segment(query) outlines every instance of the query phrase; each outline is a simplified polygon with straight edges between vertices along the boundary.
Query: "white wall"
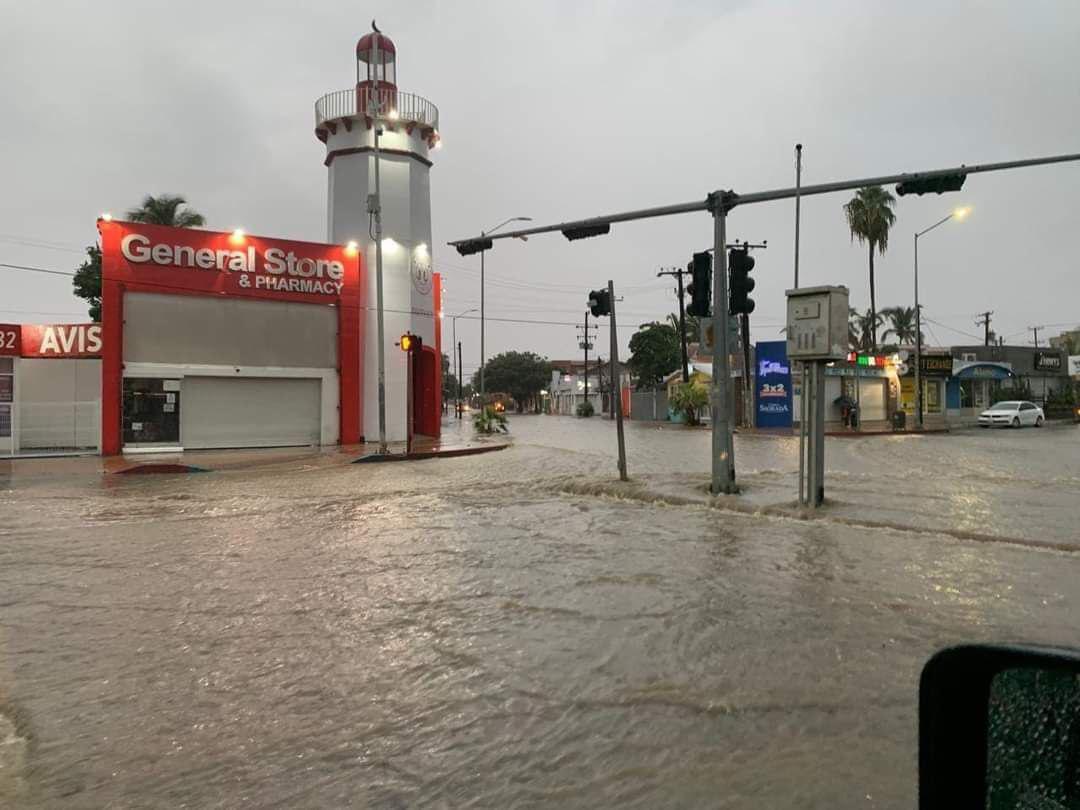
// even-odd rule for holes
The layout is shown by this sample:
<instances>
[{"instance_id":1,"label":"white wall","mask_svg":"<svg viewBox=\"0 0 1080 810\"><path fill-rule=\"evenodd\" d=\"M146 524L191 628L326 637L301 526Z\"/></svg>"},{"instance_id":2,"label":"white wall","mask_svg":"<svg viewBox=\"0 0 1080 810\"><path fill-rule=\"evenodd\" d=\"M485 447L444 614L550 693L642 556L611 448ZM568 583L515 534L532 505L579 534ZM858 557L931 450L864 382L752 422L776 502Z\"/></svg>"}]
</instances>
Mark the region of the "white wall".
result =
<instances>
[{"instance_id":1,"label":"white wall","mask_svg":"<svg viewBox=\"0 0 1080 810\"><path fill-rule=\"evenodd\" d=\"M383 271L387 436L390 441L404 441L406 428L405 398L406 362L402 352L395 345L403 332L410 331L421 336L427 345L435 345L434 307L430 274L419 273L416 265L423 264L431 249L431 224L429 168L420 158L427 159L427 145L420 139L418 129L409 137L400 126L396 132L388 132L379 140L382 147L408 150L414 157L384 153L379 161L384 244ZM364 331L363 386L364 419L363 432L368 442L378 439L377 289L375 248L368 230L367 195L374 192L374 158L369 152L336 155L330 164L328 180L328 241L339 244L354 240L360 244L365 256L367 308ZM328 137L327 152L371 145L372 135L359 118L349 133L342 127Z\"/></svg>"}]
</instances>

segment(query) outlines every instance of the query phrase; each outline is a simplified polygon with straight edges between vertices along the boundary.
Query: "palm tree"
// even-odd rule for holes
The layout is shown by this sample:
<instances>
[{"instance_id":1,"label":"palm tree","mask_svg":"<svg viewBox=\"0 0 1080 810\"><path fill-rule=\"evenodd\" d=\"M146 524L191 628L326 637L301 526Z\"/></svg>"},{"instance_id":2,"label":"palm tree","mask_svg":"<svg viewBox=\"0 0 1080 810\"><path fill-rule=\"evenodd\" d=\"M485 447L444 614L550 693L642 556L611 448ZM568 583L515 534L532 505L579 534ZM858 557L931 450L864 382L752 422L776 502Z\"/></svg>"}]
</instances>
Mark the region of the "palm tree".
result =
<instances>
[{"instance_id":1,"label":"palm tree","mask_svg":"<svg viewBox=\"0 0 1080 810\"><path fill-rule=\"evenodd\" d=\"M881 315L888 319L889 326L882 335L883 340L888 340L889 335L895 335L897 342L902 345L914 343L916 338L915 322L916 320L914 307L892 307L881 310Z\"/></svg>"},{"instance_id":2,"label":"palm tree","mask_svg":"<svg viewBox=\"0 0 1080 810\"><path fill-rule=\"evenodd\" d=\"M877 328L883 323L883 314L875 312L871 309L862 314L855 313L855 319L859 335L858 350L872 354L876 349L876 337Z\"/></svg>"},{"instance_id":3,"label":"palm tree","mask_svg":"<svg viewBox=\"0 0 1080 810\"><path fill-rule=\"evenodd\" d=\"M696 316L688 314L685 316L686 338L688 342L700 342L701 336L701 320ZM679 317L678 313L670 313L668 316L668 323L679 333Z\"/></svg>"},{"instance_id":4,"label":"palm tree","mask_svg":"<svg viewBox=\"0 0 1080 810\"><path fill-rule=\"evenodd\" d=\"M868 245L869 265L870 317L871 332L869 336L871 351L877 344L876 293L875 289L874 258L875 249L882 256L887 248L889 231L895 221L895 215L891 207L895 204L895 197L882 186L869 186L857 190L855 195L844 207L846 217L852 239Z\"/></svg>"},{"instance_id":5,"label":"palm tree","mask_svg":"<svg viewBox=\"0 0 1080 810\"><path fill-rule=\"evenodd\" d=\"M205 219L201 214L187 207L187 201L183 196L163 194L157 197L147 194L139 207L130 209L125 216L129 221L167 226L191 228L205 225Z\"/></svg>"},{"instance_id":6,"label":"palm tree","mask_svg":"<svg viewBox=\"0 0 1080 810\"><path fill-rule=\"evenodd\" d=\"M857 309L853 307L849 307L848 335L849 347L850 351L858 351L861 347L861 336L859 322L859 314Z\"/></svg>"},{"instance_id":7,"label":"palm tree","mask_svg":"<svg viewBox=\"0 0 1080 810\"><path fill-rule=\"evenodd\" d=\"M198 227L205 224L205 219L201 214L187 207L187 202L183 196L166 194L158 197L146 195L139 207L130 209L126 215L128 221L177 227ZM73 281L74 294L88 302L90 318L95 321L101 320L101 254L99 246L93 245L86 248L88 258L76 271Z\"/></svg>"}]
</instances>

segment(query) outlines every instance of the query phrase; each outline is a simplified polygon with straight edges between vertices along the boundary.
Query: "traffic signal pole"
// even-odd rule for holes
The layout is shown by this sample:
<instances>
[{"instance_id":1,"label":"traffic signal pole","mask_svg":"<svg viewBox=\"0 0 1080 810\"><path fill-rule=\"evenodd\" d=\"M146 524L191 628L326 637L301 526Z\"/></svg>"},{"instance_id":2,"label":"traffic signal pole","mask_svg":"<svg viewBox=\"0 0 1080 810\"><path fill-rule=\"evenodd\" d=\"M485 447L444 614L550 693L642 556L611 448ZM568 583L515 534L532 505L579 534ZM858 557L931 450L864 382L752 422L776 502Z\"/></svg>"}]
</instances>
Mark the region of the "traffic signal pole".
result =
<instances>
[{"instance_id":1,"label":"traffic signal pole","mask_svg":"<svg viewBox=\"0 0 1080 810\"><path fill-rule=\"evenodd\" d=\"M711 398L712 444L712 473L711 494L735 494L738 490L735 479L734 443L731 420L733 412L733 393L730 376L730 369L727 256L726 251L726 222L730 192L717 192L709 197L714 222L713 281L713 330L714 338Z\"/></svg>"},{"instance_id":2,"label":"traffic signal pole","mask_svg":"<svg viewBox=\"0 0 1080 810\"><path fill-rule=\"evenodd\" d=\"M731 403L728 353L727 290L725 243L727 213L736 206L851 190L867 186L898 184L897 192L902 195L910 193L919 194L956 188L955 182L973 174L1067 162L1080 161L1080 152L1044 157L870 177L739 194L717 191L695 201L615 213L559 223L456 240L448 243L464 255L490 246L490 240L516 238L559 231L570 240L607 233L613 223L707 211L712 214L714 222L714 299L713 326L717 349L714 353L712 401L713 415L713 468L711 489L713 493L736 491L734 476L734 457L730 418Z\"/></svg>"},{"instance_id":3,"label":"traffic signal pole","mask_svg":"<svg viewBox=\"0 0 1080 810\"><path fill-rule=\"evenodd\" d=\"M610 304L611 381L612 411L615 415L617 428L618 456L618 465L620 481L628 481L624 435L623 414L621 398L621 387L619 383L618 360L618 342L613 281L608 280L608 292Z\"/></svg>"}]
</instances>

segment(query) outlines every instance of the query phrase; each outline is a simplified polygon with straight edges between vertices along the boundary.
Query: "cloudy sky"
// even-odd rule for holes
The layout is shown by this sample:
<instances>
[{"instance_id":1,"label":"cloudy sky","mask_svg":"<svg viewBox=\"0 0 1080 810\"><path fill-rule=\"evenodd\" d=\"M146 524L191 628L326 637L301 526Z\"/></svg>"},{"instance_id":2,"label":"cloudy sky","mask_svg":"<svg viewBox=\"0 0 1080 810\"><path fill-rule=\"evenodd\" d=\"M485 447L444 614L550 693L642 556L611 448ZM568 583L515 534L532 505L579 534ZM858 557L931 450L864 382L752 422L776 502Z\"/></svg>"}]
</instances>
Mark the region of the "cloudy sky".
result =
<instances>
[{"instance_id":1,"label":"cloudy sky","mask_svg":"<svg viewBox=\"0 0 1080 810\"><path fill-rule=\"evenodd\" d=\"M313 135L312 104L320 95L352 84L354 43L375 17L398 46L398 85L438 104L444 142L432 171L435 265L444 275L450 314L479 304L478 257L462 258L444 244L518 214L549 222L697 199L720 187L746 192L794 184L794 143L804 143L804 183L1080 151L1080 4L1073 2L877 2L506 2L168 2L0 2L0 262L69 271L78 265L99 211L124 211L146 193L182 192L215 228L319 241L325 237L326 177L323 146ZM1013 344L1031 341L1030 326L1047 325L1050 335L1080 321L1080 277L1075 244L1080 218L1079 163L972 177L959 195L900 199L888 252L878 264L878 307L912 303L912 235L962 204L974 207L966 223L948 223L920 241L921 291L932 343L947 345L976 339L975 313L993 309L993 327ZM588 289L613 279L624 296L620 314L629 325L660 317L676 308L671 286L654 275L711 243L711 220L699 214L616 226L612 236L569 244L559 235L498 243L488 255L489 316L544 324L490 322L487 350L530 349L554 358L578 355L575 331ZM780 202L737 209L730 218L731 237L770 243L757 258L755 339L777 338L793 266L793 203ZM866 249L850 242L838 194L807 199L803 205L801 283L846 283L855 306L868 306ZM55 322L85 318L67 277L0 269L0 322ZM459 320L468 371L478 362L478 326Z\"/></svg>"}]
</instances>

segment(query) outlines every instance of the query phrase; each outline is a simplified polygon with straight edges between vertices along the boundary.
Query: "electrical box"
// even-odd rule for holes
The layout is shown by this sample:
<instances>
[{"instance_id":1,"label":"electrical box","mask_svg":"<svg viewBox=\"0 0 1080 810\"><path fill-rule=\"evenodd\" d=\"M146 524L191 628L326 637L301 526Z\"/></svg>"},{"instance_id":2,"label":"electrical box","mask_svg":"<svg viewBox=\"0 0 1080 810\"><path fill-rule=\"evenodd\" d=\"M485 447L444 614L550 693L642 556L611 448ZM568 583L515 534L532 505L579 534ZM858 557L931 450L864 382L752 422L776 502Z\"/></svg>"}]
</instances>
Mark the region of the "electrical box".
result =
<instances>
[{"instance_id":1,"label":"electrical box","mask_svg":"<svg viewBox=\"0 0 1080 810\"><path fill-rule=\"evenodd\" d=\"M849 291L845 286L818 286L787 290L787 352L789 359L804 360L833 360L845 358L848 352Z\"/></svg>"}]
</instances>

